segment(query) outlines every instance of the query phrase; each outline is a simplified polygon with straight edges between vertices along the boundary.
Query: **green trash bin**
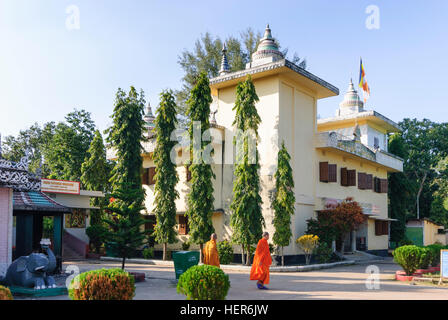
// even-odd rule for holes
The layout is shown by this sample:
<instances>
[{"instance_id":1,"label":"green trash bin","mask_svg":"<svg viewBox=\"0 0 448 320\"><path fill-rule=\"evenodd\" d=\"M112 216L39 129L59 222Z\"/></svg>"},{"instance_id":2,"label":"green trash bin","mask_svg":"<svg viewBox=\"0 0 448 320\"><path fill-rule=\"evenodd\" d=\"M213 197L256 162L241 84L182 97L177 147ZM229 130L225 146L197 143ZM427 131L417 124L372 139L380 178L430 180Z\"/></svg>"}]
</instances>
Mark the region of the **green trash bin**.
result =
<instances>
[{"instance_id":1,"label":"green trash bin","mask_svg":"<svg viewBox=\"0 0 448 320\"><path fill-rule=\"evenodd\" d=\"M177 252L173 252L172 255L173 263L174 261L175 273L176 279L179 279L180 275L182 274L188 269L193 266L198 264L200 255L199 256L199 251L181 251Z\"/></svg>"}]
</instances>

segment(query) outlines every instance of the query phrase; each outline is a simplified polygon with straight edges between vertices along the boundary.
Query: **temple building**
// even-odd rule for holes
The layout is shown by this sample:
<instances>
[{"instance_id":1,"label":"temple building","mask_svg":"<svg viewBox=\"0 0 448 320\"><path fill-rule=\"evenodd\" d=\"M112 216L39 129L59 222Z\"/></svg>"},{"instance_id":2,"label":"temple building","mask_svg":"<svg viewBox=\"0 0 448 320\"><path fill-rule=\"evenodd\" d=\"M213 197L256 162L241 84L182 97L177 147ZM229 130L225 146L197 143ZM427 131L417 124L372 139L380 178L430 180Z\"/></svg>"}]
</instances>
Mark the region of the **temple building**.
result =
<instances>
[{"instance_id":1,"label":"temple building","mask_svg":"<svg viewBox=\"0 0 448 320\"><path fill-rule=\"evenodd\" d=\"M231 238L230 218L234 175L233 123L235 115L233 108L236 97L236 86L250 74L259 99L256 105L261 121L259 128L260 179L263 214L267 232L274 235L272 202L275 189L275 174L279 147L283 141L290 155L294 178L296 203L291 225L293 235L289 246L284 249L286 264L303 260L303 254L294 240L306 233L308 219L317 217L320 211L329 203L337 203L350 196L362 205L364 213L368 218L366 224L346 238L348 250L360 250L378 254L387 254L388 247L390 218L388 214L387 177L389 172L401 172L403 164L401 159L387 152L387 134L400 130L397 124L374 111L366 110L351 82L335 117L317 120L317 105L319 100L340 95L338 88L286 59L279 49L268 25L263 37L244 70L230 72L225 45L219 75L209 80L213 99L211 107L212 144L214 148L213 168L216 178L213 182L215 199L213 217L213 224L219 241ZM145 212L155 224L154 210L154 180L155 168L153 157L155 138L153 133L148 133L149 140L143 143L143 186L146 192ZM179 242L170 246L172 250L180 249L181 243L188 240L188 222L184 214L186 210L186 199L190 186L188 168L179 163L178 172L180 180L177 187L180 197L176 200ZM154 120L149 105L145 117L150 129ZM178 156L185 155L184 146L179 145ZM114 151L109 149L108 158L115 159ZM234 246L235 253L240 253L241 247ZM146 227L153 228L150 222Z\"/></svg>"}]
</instances>

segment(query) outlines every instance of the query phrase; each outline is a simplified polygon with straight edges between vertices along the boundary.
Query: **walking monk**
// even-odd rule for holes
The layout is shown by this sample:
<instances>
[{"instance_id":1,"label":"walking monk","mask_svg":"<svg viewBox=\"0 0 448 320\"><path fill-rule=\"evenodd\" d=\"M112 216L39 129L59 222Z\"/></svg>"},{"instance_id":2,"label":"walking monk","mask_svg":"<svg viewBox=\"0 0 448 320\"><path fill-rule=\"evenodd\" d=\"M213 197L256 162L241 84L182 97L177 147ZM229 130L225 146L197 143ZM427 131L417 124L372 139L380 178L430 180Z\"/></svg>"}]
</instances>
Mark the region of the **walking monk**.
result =
<instances>
[{"instance_id":1,"label":"walking monk","mask_svg":"<svg viewBox=\"0 0 448 320\"><path fill-rule=\"evenodd\" d=\"M257 285L258 289L269 289L263 285L269 284L269 268L272 263L272 259L270 254L268 241L269 237L269 233L264 232L262 236L257 245L253 262L250 274L250 280L258 280Z\"/></svg>"},{"instance_id":2,"label":"walking monk","mask_svg":"<svg viewBox=\"0 0 448 320\"><path fill-rule=\"evenodd\" d=\"M210 240L205 245L203 251L203 263L209 265L213 265L219 267L220 267L219 256L217 249L216 241L218 236L214 233L213 233Z\"/></svg>"}]
</instances>

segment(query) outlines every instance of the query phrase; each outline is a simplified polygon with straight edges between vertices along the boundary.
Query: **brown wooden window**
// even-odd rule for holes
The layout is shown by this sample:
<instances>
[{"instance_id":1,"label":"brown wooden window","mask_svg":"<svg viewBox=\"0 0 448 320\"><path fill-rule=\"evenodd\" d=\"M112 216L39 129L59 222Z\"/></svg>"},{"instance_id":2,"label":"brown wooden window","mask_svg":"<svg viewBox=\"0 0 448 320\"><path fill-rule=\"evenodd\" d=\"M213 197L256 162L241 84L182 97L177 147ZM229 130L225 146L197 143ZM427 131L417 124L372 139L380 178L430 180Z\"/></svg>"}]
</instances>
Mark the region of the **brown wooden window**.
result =
<instances>
[{"instance_id":1,"label":"brown wooden window","mask_svg":"<svg viewBox=\"0 0 448 320\"><path fill-rule=\"evenodd\" d=\"M356 186L356 170L349 170L347 171L348 181L348 186Z\"/></svg>"},{"instance_id":2,"label":"brown wooden window","mask_svg":"<svg viewBox=\"0 0 448 320\"><path fill-rule=\"evenodd\" d=\"M328 162L320 162L319 165L319 170L320 182L329 182L329 166Z\"/></svg>"},{"instance_id":3,"label":"brown wooden window","mask_svg":"<svg viewBox=\"0 0 448 320\"><path fill-rule=\"evenodd\" d=\"M374 180L374 191L378 193L387 193L388 191L388 180L386 179L382 179L375 177Z\"/></svg>"},{"instance_id":4,"label":"brown wooden window","mask_svg":"<svg viewBox=\"0 0 448 320\"><path fill-rule=\"evenodd\" d=\"M375 235L378 236L387 235L389 234L388 225L388 221L375 221Z\"/></svg>"},{"instance_id":5,"label":"brown wooden window","mask_svg":"<svg viewBox=\"0 0 448 320\"><path fill-rule=\"evenodd\" d=\"M179 220L179 232L178 230L179 235L187 235L189 231L188 222L188 217L184 215L180 215L178 216Z\"/></svg>"},{"instance_id":6,"label":"brown wooden window","mask_svg":"<svg viewBox=\"0 0 448 320\"><path fill-rule=\"evenodd\" d=\"M359 172L358 175L358 188L362 190L366 189L365 188L365 180L366 174L364 173Z\"/></svg>"},{"instance_id":7,"label":"brown wooden window","mask_svg":"<svg viewBox=\"0 0 448 320\"><path fill-rule=\"evenodd\" d=\"M337 182L337 165L335 164L329 164L329 178L328 182Z\"/></svg>"},{"instance_id":8,"label":"brown wooden window","mask_svg":"<svg viewBox=\"0 0 448 320\"><path fill-rule=\"evenodd\" d=\"M189 170L190 166L189 164L187 167L186 165L186 180L187 182L191 180L191 171Z\"/></svg>"},{"instance_id":9,"label":"brown wooden window","mask_svg":"<svg viewBox=\"0 0 448 320\"><path fill-rule=\"evenodd\" d=\"M155 184L155 173L156 169L155 167L152 167L148 168L148 185L152 185Z\"/></svg>"},{"instance_id":10,"label":"brown wooden window","mask_svg":"<svg viewBox=\"0 0 448 320\"><path fill-rule=\"evenodd\" d=\"M341 168L341 186L348 186L348 172L347 168Z\"/></svg>"},{"instance_id":11,"label":"brown wooden window","mask_svg":"<svg viewBox=\"0 0 448 320\"><path fill-rule=\"evenodd\" d=\"M380 179L380 192L383 193L387 193L388 191L388 180L386 179Z\"/></svg>"},{"instance_id":12,"label":"brown wooden window","mask_svg":"<svg viewBox=\"0 0 448 320\"><path fill-rule=\"evenodd\" d=\"M368 190L372 190L373 186L373 175L369 174L366 174L365 189Z\"/></svg>"}]
</instances>

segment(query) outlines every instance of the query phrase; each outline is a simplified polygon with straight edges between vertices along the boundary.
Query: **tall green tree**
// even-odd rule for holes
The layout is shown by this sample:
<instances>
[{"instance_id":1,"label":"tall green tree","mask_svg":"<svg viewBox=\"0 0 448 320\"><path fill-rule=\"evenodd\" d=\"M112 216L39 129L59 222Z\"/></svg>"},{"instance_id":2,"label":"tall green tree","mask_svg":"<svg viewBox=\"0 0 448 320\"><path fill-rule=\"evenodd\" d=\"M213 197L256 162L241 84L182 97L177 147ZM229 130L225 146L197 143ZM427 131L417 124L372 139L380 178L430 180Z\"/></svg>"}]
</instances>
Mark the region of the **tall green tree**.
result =
<instances>
[{"instance_id":1,"label":"tall green tree","mask_svg":"<svg viewBox=\"0 0 448 320\"><path fill-rule=\"evenodd\" d=\"M237 158L234 171L235 178L233 188L233 198L230 208L232 212L230 223L233 230L233 241L241 245L247 254L246 265L250 265L250 248L251 244L255 244L261 237L265 224L261 209L262 201L260 194L259 157L257 148L258 140L258 128L261 120L256 109L255 104L259 99L256 93L255 87L249 75L244 82L240 82L236 89L236 101L233 109L235 112L235 119L233 123L237 130L234 142L237 146ZM250 147L255 145L255 150Z\"/></svg>"},{"instance_id":2,"label":"tall green tree","mask_svg":"<svg viewBox=\"0 0 448 320\"><path fill-rule=\"evenodd\" d=\"M397 220L391 223L390 240L397 243L405 239L406 223L407 218L411 216L414 208L412 204L414 203L415 185L409 181L409 179L405 173L401 172L398 172L389 174L388 180L389 188L388 186L389 207L390 217ZM389 139L388 151L404 159L407 159L407 151L401 133L394 133Z\"/></svg>"},{"instance_id":3,"label":"tall green tree","mask_svg":"<svg viewBox=\"0 0 448 320\"><path fill-rule=\"evenodd\" d=\"M277 170L275 174L276 182L276 189L273 202L274 214L273 222L275 230L273 237L273 243L281 247L282 267L284 264L284 259L283 248L289 245L292 236L291 225L291 217L294 213L295 197L293 189L294 187L293 173L289 162L291 158L283 142L278 153L278 161Z\"/></svg>"},{"instance_id":4,"label":"tall green tree","mask_svg":"<svg viewBox=\"0 0 448 320\"><path fill-rule=\"evenodd\" d=\"M113 189L112 196L114 200L109 204L108 209L113 213L106 221L112 229L110 240L114 242L122 258L122 268L124 269L125 261L138 247L142 245L146 236L146 232L140 229L145 222L140 213L143 208L143 203L145 195L141 182L142 166L142 143L145 139L144 134L145 127L143 118L145 101L143 90L139 94L132 85L127 96L123 90L119 88L116 95L114 110L112 117L113 124L107 131L108 135L107 141L116 152L117 160L110 179L111 185Z\"/></svg>"},{"instance_id":5,"label":"tall green tree","mask_svg":"<svg viewBox=\"0 0 448 320\"><path fill-rule=\"evenodd\" d=\"M431 183L435 176L434 168L440 159L440 150L437 141L439 138L437 134L437 124L427 119L420 121L416 119L409 119L405 118L399 124L402 129L402 136L405 146L406 154L406 158L404 162L404 172L408 178L410 183L414 188L414 210L416 218L421 218L429 216L431 202L433 201L432 191L430 187Z\"/></svg>"},{"instance_id":6,"label":"tall green tree","mask_svg":"<svg viewBox=\"0 0 448 320\"><path fill-rule=\"evenodd\" d=\"M54 134L55 124L54 122L48 122L41 127L37 122L27 129L21 130L17 136L7 136L2 139L2 157L11 161L18 162L28 151L30 158L29 171L33 173L38 173L39 170L42 170L42 176L46 178L49 174L49 170L44 161L43 155L45 148L46 150Z\"/></svg>"},{"instance_id":7,"label":"tall green tree","mask_svg":"<svg viewBox=\"0 0 448 320\"><path fill-rule=\"evenodd\" d=\"M176 169L176 165L171 158L171 153L177 142L171 140L171 134L176 128L177 123L175 99L171 90L167 90L160 93L160 103L155 120L155 126L156 144L154 152L154 161L156 166L155 183L155 202L154 212L156 216L156 225L154 231L156 241L163 244L163 260L167 260L167 244L176 242L176 233L174 228L176 224L176 206L175 201L179 196L176 186L179 179Z\"/></svg>"},{"instance_id":8,"label":"tall green tree","mask_svg":"<svg viewBox=\"0 0 448 320\"><path fill-rule=\"evenodd\" d=\"M106 151L102 136L99 130L96 130L93 139L87 152L87 155L84 162L81 167L81 182L84 188L88 190L105 192L109 191L108 182L110 174L110 166L107 161L106 156ZM100 198L96 197L91 200L91 204L95 207L99 207L99 210L92 210L90 225L102 224L103 209L107 204L105 198Z\"/></svg>"},{"instance_id":9,"label":"tall green tree","mask_svg":"<svg viewBox=\"0 0 448 320\"><path fill-rule=\"evenodd\" d=\"M201 262L202 260L202 254L203 244L209 240L212 233L214 233L214 228L212 222L212 215L214 208L213 183L212 180L216 178L211 165L211 160L204 155L204 150L208 143L202 139L203 133L209 129L210 105L212 101L208 78L205 73L201 73L195 86L192 90L188 102L188 115L190 119L189 129L190 141L190 154L193 160L189 168L191 175L191 188L187 198L187 205L186 216L188 217L190 241L200 245ZM199 137L200 141L196 141Z\"/></svg>"},{"instance_id":10,"label":"tall green tree","mask_svg":"<svg viewBox=\"0 0 448 320\"><path fill-rule=\"evenodd\" d=\"M58 179L79 181L81 176L81 167L84 161L95 131L95 125L91 117L90 113L84 110L75 110L69 113L65 118L65 122L61 122L56 125L51 139L44 150L43 154L49 173L49 178Z\"/></svg>"},{"instance_id":11,"label":"tall green tree","mask_svg":"<svg viewBox=\"0 0 448 320\"><path fill-rule=\"evenodd\" d=\"M213 35L208 32L202 35L195 43L193 50L184 50L178 58L178 62L184 72L182 80L182 88L176 92L177 103L181 122L188 123L188 117L187 112L188 106L187 102L189 95L197 80L201 72L205 72L209 78L218 76L221 63L223 43L226 42L227 55L231 72L245 69L246 63L251 62L251 55L256 51L259 41L264 33L248 28L240 33L238 37L230 36L225 39ZM301 67L306 69L306 60L300 58L296 52L290 59L290 60ZM285 57L288 55L288 48L281 51Z\"/></svg>"}]
</instances>

